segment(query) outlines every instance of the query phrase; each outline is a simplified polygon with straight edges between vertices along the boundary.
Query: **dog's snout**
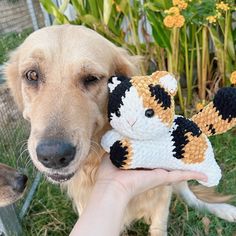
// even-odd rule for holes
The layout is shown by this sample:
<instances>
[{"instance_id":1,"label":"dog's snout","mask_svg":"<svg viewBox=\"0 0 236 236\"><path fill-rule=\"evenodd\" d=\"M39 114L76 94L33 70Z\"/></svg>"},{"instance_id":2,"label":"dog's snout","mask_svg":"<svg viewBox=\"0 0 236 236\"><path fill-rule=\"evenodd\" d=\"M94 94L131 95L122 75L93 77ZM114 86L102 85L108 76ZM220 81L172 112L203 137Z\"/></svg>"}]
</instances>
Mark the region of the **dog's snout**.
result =
<instances>
[{"instance_id":1,"label":"dog's snout","mask_svg":"<svg viewBox=\"0 0 236 236\"><path fill-rule=\"evenodd\" d=\"M59 169L68 166L70 162L74 159L76 151L76 148L71 144L61 140L44 140L37 145L36 151L38 159L45 167L55 169Z\"/></svg>"},{"instance_id":2,"label":"dog's snout","mask_svg":"<svg viewBox=\"0 0 236 236\"><path fill-rule=\"evenodd\" d=\"M28 179L26 175L20 174L16 177L16 178L14 182L14 190L20 193L22 193L26 187L27 181Z\"/></svg>"}]
</instances>

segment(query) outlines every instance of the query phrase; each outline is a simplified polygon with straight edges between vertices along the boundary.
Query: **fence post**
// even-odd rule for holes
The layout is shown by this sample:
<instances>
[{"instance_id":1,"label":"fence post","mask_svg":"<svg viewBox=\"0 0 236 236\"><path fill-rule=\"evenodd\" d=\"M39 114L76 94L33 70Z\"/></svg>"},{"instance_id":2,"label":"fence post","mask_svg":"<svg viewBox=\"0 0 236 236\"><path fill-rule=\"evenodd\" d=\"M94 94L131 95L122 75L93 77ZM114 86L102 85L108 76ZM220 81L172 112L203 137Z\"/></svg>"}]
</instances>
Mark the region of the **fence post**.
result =
<instances>
[{"instance_id":1,"label":"fence post","mask_svg":"<svg viewBox=\"0 0 236 236\"><path fill-rule=\"evenodd\" d=\"M32 1L33 0L27 0L27 4L28 8L31 18L33 26L34 31L38 30L39 28L35 12L34 7Z\"/></svg>"},{"instance_id":2,"label":"fence post","mask_svg":"<svg viewBox=\"0 0 236 236\"><path fill-rule=\"evenodd\" d=\"M40 6L43 13L45 26L51 26L53 22L52 17L49 13L48 15L48 13L44 8L40 2Z\"/></svg>"},{"instance_id":3,"label":"fence post","mask_svg":"<svg viewBox=\"0 0 236 236\"><path fill-rule=\"evenodd\" d=\"M22 235L22 229L15 211L14 205L11 205L6 207L0 208L0 235L3 236L18 236Z\"/></svg>"}]
</instances>

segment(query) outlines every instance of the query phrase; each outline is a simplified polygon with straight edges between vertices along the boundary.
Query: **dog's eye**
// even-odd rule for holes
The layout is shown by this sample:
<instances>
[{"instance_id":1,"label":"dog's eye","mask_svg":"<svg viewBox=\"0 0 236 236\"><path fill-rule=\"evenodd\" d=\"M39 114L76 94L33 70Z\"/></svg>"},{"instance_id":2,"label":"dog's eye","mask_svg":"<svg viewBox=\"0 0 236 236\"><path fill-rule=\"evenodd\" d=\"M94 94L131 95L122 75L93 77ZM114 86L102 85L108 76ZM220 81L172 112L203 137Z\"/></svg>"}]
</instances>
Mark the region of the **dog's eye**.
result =
<instances>
[{"instance_id":1,"label":"dog's eye","mask_svg":"<svg viewBox=\"0 0 236 236\"><path fill-rule=\"evenodd\" d=\"M25 75L27 80L31 82L37 82L39 77L37 72L33 70L28 70L30 71L27 71Z\"/></svg>"},{"instance_id":2,"label":"dog's eye","mask_svg":"<svg viewBox=\"0 0 236 236\"><path fill-rule=\"evenodd\" d=\"M96 76L90 75L88 76L86 76L84 80L85 87L86 86L87 86L91 84L93 84L100 80L100 78Z\"/></svg>"}]
</instances>

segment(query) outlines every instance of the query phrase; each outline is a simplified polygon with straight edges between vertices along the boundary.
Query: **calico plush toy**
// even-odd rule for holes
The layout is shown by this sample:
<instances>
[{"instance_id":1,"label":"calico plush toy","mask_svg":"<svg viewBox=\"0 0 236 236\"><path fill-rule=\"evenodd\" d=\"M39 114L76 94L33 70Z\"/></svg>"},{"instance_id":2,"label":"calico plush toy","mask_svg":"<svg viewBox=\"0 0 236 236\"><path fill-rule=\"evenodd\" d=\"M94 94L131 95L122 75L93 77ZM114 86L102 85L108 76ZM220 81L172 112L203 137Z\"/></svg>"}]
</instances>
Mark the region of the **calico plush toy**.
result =
<instances>
[{"instance_id":1,"label":"calico plush toy","mask_svg":"<svg viewBox=\"0 0 236 236\"><path fill-rule=\"evenodd\" d=\"M177 91L177 81L172 75L164 71L158 71L149 76L139 76L128 78L124 76L114 77L110 78L108 85L109 90L108 117L111 125L113 129L108 131L103 137L101 141L102 146L110 155L111 160L114 165L122 169L151 168L162 168L170 170L176 169L185 170L192 170L202 172L206 174L208 178L208 182L199 182L209 187L218 184L221 177L221 171L215 160L212 146L207 136L213 135L225 132L236 125L236 88L223 88L218 91L213 101L200 112L190 119L175 114L174 96Z\"/></svg>"}]
</instances>

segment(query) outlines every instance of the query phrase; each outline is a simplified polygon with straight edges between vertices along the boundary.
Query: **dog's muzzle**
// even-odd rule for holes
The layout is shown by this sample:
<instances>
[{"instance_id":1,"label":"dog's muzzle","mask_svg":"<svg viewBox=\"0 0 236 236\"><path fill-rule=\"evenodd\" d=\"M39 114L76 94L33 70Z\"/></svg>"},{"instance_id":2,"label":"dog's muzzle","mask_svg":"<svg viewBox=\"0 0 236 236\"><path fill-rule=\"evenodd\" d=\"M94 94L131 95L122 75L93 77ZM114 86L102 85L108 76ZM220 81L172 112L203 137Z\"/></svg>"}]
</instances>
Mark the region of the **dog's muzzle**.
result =
<instances>
[{"instance_id":1,"label":"dog's muzzle","mask_svg":"<svg viewBox=\"0 0 236 236\"><path fill-rule=\"evenodd\" d=\"M70 143L63 140L51 139L45 139L41 141L40 141L36 148L36 152L38 161L45 167L50 170L50 173L46 172L44 173L52 182L59 183L64 182L72 178L74 174L75 173L65 173L65 168L69 166L70 163L74 160L76 153L76 147L74 146Z\"/></svg>"},{"instance_id":2,"label":"dog's muzzle","mask_svg":"<svg viewBox=\"0 0 236 236\"><path fill-rule=\"evenodd\" d=\"M48 139L50 140L44 140L39 143L36 148L36 152L38 160L41 163L47 168L54 169L60 169L68 166L74 159L76 152L76 147L75 147L71 144L62 140L52 140Z\"/></svg>"}]
</instances>

